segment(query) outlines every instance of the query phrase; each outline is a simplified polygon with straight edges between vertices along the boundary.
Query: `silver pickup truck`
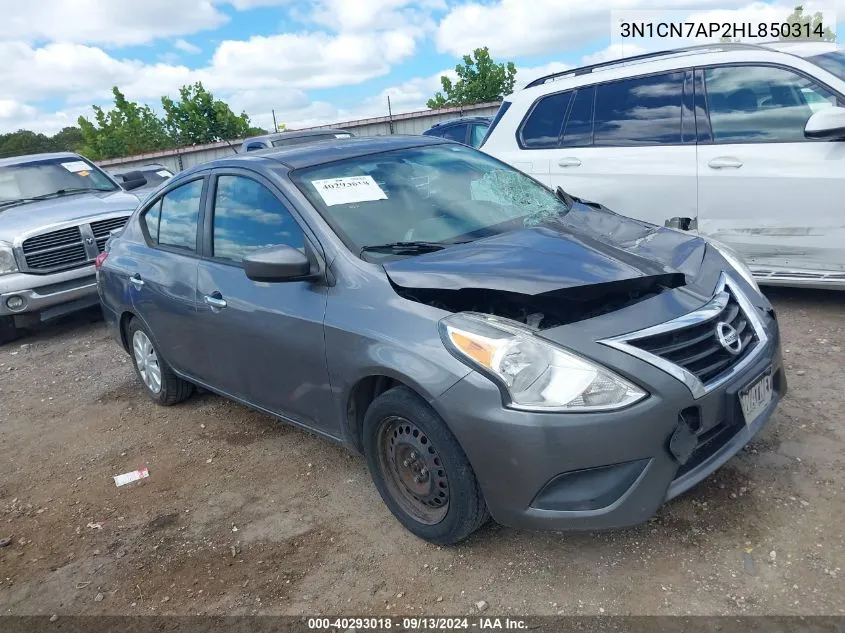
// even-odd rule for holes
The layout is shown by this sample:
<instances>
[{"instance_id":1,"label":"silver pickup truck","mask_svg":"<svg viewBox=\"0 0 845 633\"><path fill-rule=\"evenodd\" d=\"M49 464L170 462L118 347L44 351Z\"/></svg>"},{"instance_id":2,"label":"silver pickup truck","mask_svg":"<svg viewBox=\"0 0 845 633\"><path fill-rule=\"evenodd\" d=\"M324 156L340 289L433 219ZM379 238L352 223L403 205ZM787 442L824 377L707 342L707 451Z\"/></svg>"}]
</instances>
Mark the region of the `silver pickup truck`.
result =
<instances>
[{"instance_id":1,"label":"silver pickup truck","mask_svg":"<svg viewBox=\"0 0 845 633\"><path fill-rule=\"evenodd\" d=\"M146 182L141 174L124 181L123 187L84 157L73 153L54 153L29 155L0 159L0 344L14 340L27 327L98 303L94 262L112 231L122 227L138 203L138 198L125 190L143 186Z\"/></svg>"}]
</instances>

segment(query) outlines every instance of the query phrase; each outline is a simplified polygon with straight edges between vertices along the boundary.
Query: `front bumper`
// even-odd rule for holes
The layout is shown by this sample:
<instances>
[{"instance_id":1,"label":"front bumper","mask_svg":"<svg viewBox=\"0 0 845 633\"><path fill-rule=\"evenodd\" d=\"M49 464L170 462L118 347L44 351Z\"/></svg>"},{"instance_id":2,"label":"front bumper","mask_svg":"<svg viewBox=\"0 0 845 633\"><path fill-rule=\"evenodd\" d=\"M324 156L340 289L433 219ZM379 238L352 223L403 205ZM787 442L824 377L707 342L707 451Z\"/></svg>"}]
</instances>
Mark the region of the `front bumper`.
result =
<instances>
[{"instance_id":1,"label":"front bumper","mask_svg":"<svg viewBox=\"0 0 845 633\"><path fill-rule=\"evenodd\" d=\"M0 316L14 316L17 321L48 320L76 310L95 305L99 302L94 266L88 266L46 275L16 273L0 276ZM7 300L12 297L21 297L25 303L21 308L13 310L8 307Z\"/></svg>"},{"instance_id":2,"label":"front bumper","mask_svg":"<svg viewBox=\"0 0 845 633\"><path fill-rule=\"evenodd\" d=\"M629 358L623 360L630 368L636 362L637 374L650 389L651 397L624 410L610 413L557 414L524 412L504 407L497 386L474 371L432 403L453 431L473 467L493 518L499 523L520 528L554 530L590 530L622 527L646 521L663 502L685 491L708 476L743 447L766 424L786 390L777 322L767 317L765 325L769 339L742 372L697 400L683 383L647 363ZM744 423L737 393L771 366L774 390L772 403L750 426ZM668 446L681 423L682 411L687 418L694 410L700 424L692 454L682 465Z\"/></svg>"}]
</instances>

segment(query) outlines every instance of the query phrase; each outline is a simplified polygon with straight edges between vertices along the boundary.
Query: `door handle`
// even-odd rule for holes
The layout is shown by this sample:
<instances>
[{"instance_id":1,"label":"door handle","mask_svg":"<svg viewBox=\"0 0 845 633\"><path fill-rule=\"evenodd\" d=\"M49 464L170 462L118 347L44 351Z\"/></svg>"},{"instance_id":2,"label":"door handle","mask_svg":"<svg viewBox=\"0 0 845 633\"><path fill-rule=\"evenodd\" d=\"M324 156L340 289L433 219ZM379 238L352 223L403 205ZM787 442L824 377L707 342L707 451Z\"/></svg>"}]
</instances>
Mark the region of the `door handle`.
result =
<instances>
[{"instance_id":1,"label":"door handle","mask_svg":"<svg viewBox=\"0 0 845 633\"><path fill-rule=\"evenodd\" d=\"M204 302L213 308L220 309L227 307L227 302L217 293L210 295L204 295Z\"/></svg>"},{"instance_id":2,"label":"door handle","mask_svg":"<svg viewBox=\"0 0 845 633\"><path fill-rule=\"evenodd\" d=\"M144 283L139 274L136 273L128 278L131 284L139 291L144 284Z\"/></svg>"},{"instance_id":3,"label":"door handle","mask_svg":"<svg viewBox=\"0 0 845 633\"><path fill-rule=\"evenodd\" d=\"M581 160L575 157L568 157L562 159L558 161L558 165L565 168L568 167L576 167L581 166Z\"/></svg>"},{"instance_id":4,"label":"door handle","mask_svg":"<svg viewBox=\"0 0 845 633\"><path fill-rule=\"evenodd\" d=\"M708 163L710 168L717 169L735 169L739 168L744 164L739 160L732 157L716 157Z\"/></svg>"}]
</instances>

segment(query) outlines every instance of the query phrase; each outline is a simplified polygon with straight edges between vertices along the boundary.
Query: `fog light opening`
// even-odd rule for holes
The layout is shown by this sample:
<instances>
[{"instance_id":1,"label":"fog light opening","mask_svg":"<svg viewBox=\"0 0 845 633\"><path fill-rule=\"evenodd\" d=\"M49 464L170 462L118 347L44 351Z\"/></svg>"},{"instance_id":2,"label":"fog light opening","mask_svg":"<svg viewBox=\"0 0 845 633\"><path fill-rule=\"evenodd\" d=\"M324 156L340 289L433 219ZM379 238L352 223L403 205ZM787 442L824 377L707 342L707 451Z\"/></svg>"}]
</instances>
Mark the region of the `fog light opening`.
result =
<instances>
[{"instance_id":1,"label":"fog light opening","mask_svg":"<svg viewBox=\"0 0 845 633\"><path fill-rule=\"evenodd\" d=\"M16 311L23 309L27 303L23 297L16 295L12 296L7 298L6 303L7 308L11 310Z\"/></svg>"}]
</instances>

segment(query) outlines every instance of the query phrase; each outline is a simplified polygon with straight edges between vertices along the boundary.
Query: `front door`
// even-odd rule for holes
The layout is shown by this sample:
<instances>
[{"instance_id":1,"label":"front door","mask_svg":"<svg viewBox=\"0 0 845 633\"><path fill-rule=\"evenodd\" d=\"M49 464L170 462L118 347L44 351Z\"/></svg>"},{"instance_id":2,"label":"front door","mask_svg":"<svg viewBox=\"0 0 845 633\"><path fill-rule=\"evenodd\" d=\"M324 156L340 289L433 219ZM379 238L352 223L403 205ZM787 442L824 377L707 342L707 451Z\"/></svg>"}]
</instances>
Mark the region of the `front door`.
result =
<instances>
[{"instance_id":1,"label":"front door","mask_svg":"<svg viewBox=\"0 0 845 633\"><path fill-rule=\"evenodd\" d=\"M306 235L271 184L250 171L218 172L210 191L209 218L205 223L208 245L198 270L197 293L198 324L207 359L199 377L210 386L279 415L302 423L333 436L339 435L326 364L323 325L328 289L324 282L296 281L280 283L255 282L247 278L242 267L242 257L255 248L283 244L304 250Z\"/></svg>"},{"instance_id":2,"label":"front door","mask_svg":"<svg viewBox=\"0 0 845 633\"><path fill-rule=\"evenodd\" d=\"M845 142L813 141L804 138L805 124L814 111L837 104L840 98L830 90L804 74L785 68L760 65L727 65L704 69L713 141L698 146L699 196L699 232L734 247L756 272L771 271L787 275L791 272L814 275L845 271L845 223L842 202L845 198Z\"/></svg>"}]
</instances>

